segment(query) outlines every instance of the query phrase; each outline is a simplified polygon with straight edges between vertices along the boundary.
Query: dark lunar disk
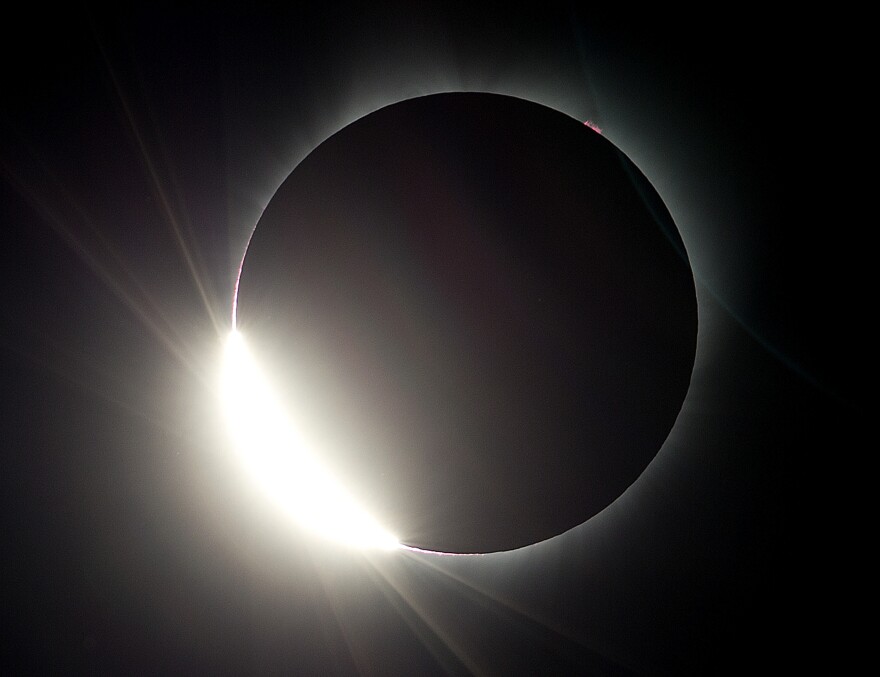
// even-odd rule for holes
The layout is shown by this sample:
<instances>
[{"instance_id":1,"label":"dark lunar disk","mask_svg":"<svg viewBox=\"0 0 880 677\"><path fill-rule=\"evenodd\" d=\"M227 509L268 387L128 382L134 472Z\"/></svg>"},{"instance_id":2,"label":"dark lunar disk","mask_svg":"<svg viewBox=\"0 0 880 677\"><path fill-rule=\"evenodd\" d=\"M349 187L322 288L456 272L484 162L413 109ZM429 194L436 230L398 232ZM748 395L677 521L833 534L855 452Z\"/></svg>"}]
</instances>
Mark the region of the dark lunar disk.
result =
<instances>
[{"instance_id":1,"label":"dark lunar disk","mask_svg":"<svg viewBox=\"0 0 880 677\"><path fill-rule=\"evenodd\" d=\"M662 200L634 164L600 134L558 111L513 97L458 92L423 97L388 106L349 125L317 147L281 185L257 225L243 265L238 300L238 325L284 398L303 435L375 517L409 545L446 552L486 552L513 549L562 533L603 510L637 479L666 440L688 389L695 353L697 312L693 279L682 241Z\"/></svg>"}]
</instances>

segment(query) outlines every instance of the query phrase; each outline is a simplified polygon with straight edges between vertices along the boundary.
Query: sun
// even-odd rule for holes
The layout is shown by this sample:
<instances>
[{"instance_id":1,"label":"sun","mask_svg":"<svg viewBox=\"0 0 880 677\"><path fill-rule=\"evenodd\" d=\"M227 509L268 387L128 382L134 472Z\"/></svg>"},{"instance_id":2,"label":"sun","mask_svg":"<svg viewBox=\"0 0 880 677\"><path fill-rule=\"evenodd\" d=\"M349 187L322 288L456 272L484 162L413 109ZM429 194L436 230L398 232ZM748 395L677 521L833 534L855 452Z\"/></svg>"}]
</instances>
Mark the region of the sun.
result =
<instances>
[{"instance_id":1,"label":"sun","mask_svg":"<svg viewBox=\"0 0 880 677\"><path fill-rule=\"evenodd\" d=\"M221 392L225 416L240 461L247 476L285 513L302 526L328 539L354 547L390 550L400 547L399 540L370 516L321 463L315 452L307 446L298 434L295 426L247 345L244 336L234 329L227 338L223 359Z\"/></svg>"}]
</instances>

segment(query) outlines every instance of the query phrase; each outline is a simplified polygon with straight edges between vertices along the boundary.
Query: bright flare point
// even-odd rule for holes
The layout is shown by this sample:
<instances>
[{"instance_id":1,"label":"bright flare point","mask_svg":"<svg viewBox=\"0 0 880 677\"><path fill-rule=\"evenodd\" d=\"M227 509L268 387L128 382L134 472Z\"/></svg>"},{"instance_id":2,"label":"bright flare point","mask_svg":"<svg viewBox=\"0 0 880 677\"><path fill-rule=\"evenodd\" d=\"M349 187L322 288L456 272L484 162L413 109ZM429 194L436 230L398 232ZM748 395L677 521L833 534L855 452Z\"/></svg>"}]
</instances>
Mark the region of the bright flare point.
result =
<instances>
[{"instance_id":1,"label":"bright flare point","mask_svg":"<svg viewBox=\"0 0 880 677\"><path fill-rule=\"evenodd\" d=\"M327 538L357 547L391 549L400 547L398 540L368 515L330 474L297 435L297 431L264 377L239 332L233 329L228 339L223 364L223 402L235 445L246 471L277 505L302 525Z\"/></svg>"}]
</instances>

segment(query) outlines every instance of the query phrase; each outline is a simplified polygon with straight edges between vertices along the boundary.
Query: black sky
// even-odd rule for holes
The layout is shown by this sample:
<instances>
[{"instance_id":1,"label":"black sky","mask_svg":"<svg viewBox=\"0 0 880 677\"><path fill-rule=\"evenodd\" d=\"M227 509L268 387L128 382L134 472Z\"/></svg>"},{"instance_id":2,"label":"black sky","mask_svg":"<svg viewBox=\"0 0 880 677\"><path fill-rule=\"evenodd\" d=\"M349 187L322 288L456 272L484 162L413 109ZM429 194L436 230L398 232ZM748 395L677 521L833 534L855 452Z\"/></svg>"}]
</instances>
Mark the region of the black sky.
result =
<instances>
[{"instance_id":1,"label":"black sky","mask_svg":"<svg viewBox=\"0 0 880 677\"><path fill-rule=\"evenodd\" d=\"M2 506L3 666L8 674L737 674L757 666L786 671L812 662L829 617L817 609L826 583L816 564L832 549L842 459L852 459L865 417L862 317L867 277L848 202L833 199L850 167L835 149L843 142L817 121L811 96L829 101L828 60L795 21L762 22L744 8L722 20L658 10L601 16L589 7L544 3L528 10L479 11L437 7L226 9L27 10L2 28L3 102L0 106L0 250L5 306L0 328L3 427ZM694 267L699 308L697 358L688 395L675 427L652 464L621 498L588 523L532 548L479 558L361 555L316 542L288 527L237 478L212 392L237 264L251 230L277 187L310 150L346 124L385 104L439 91L489 91L533 100L595 124L648 176L674 217Z\"/></svg>"}]
</instances>

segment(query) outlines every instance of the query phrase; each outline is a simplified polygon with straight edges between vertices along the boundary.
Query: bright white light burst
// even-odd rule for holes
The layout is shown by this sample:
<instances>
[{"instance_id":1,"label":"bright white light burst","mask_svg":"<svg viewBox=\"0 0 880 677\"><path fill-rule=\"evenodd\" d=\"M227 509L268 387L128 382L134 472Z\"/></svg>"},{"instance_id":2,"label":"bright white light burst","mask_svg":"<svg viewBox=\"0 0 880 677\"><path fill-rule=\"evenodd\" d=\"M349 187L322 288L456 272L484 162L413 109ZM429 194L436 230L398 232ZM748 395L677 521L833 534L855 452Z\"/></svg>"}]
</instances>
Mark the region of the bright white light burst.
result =
<instances>
[{"instance_id":1,"label":"bright white light burst","mask_svg":"<svg viewBox=\"0 0 880 677\"><path fill-rule=\"evenodd\" d=\"M248 474L271 499L300 524L330 539L357 547L391 549L400 547L398 540L368 515L331 475L302 441L289 417L248 349L240 332L233 330L228 339L225 352L223 374L223 402L236 449Z\"/></svg>"}]
</instances>

